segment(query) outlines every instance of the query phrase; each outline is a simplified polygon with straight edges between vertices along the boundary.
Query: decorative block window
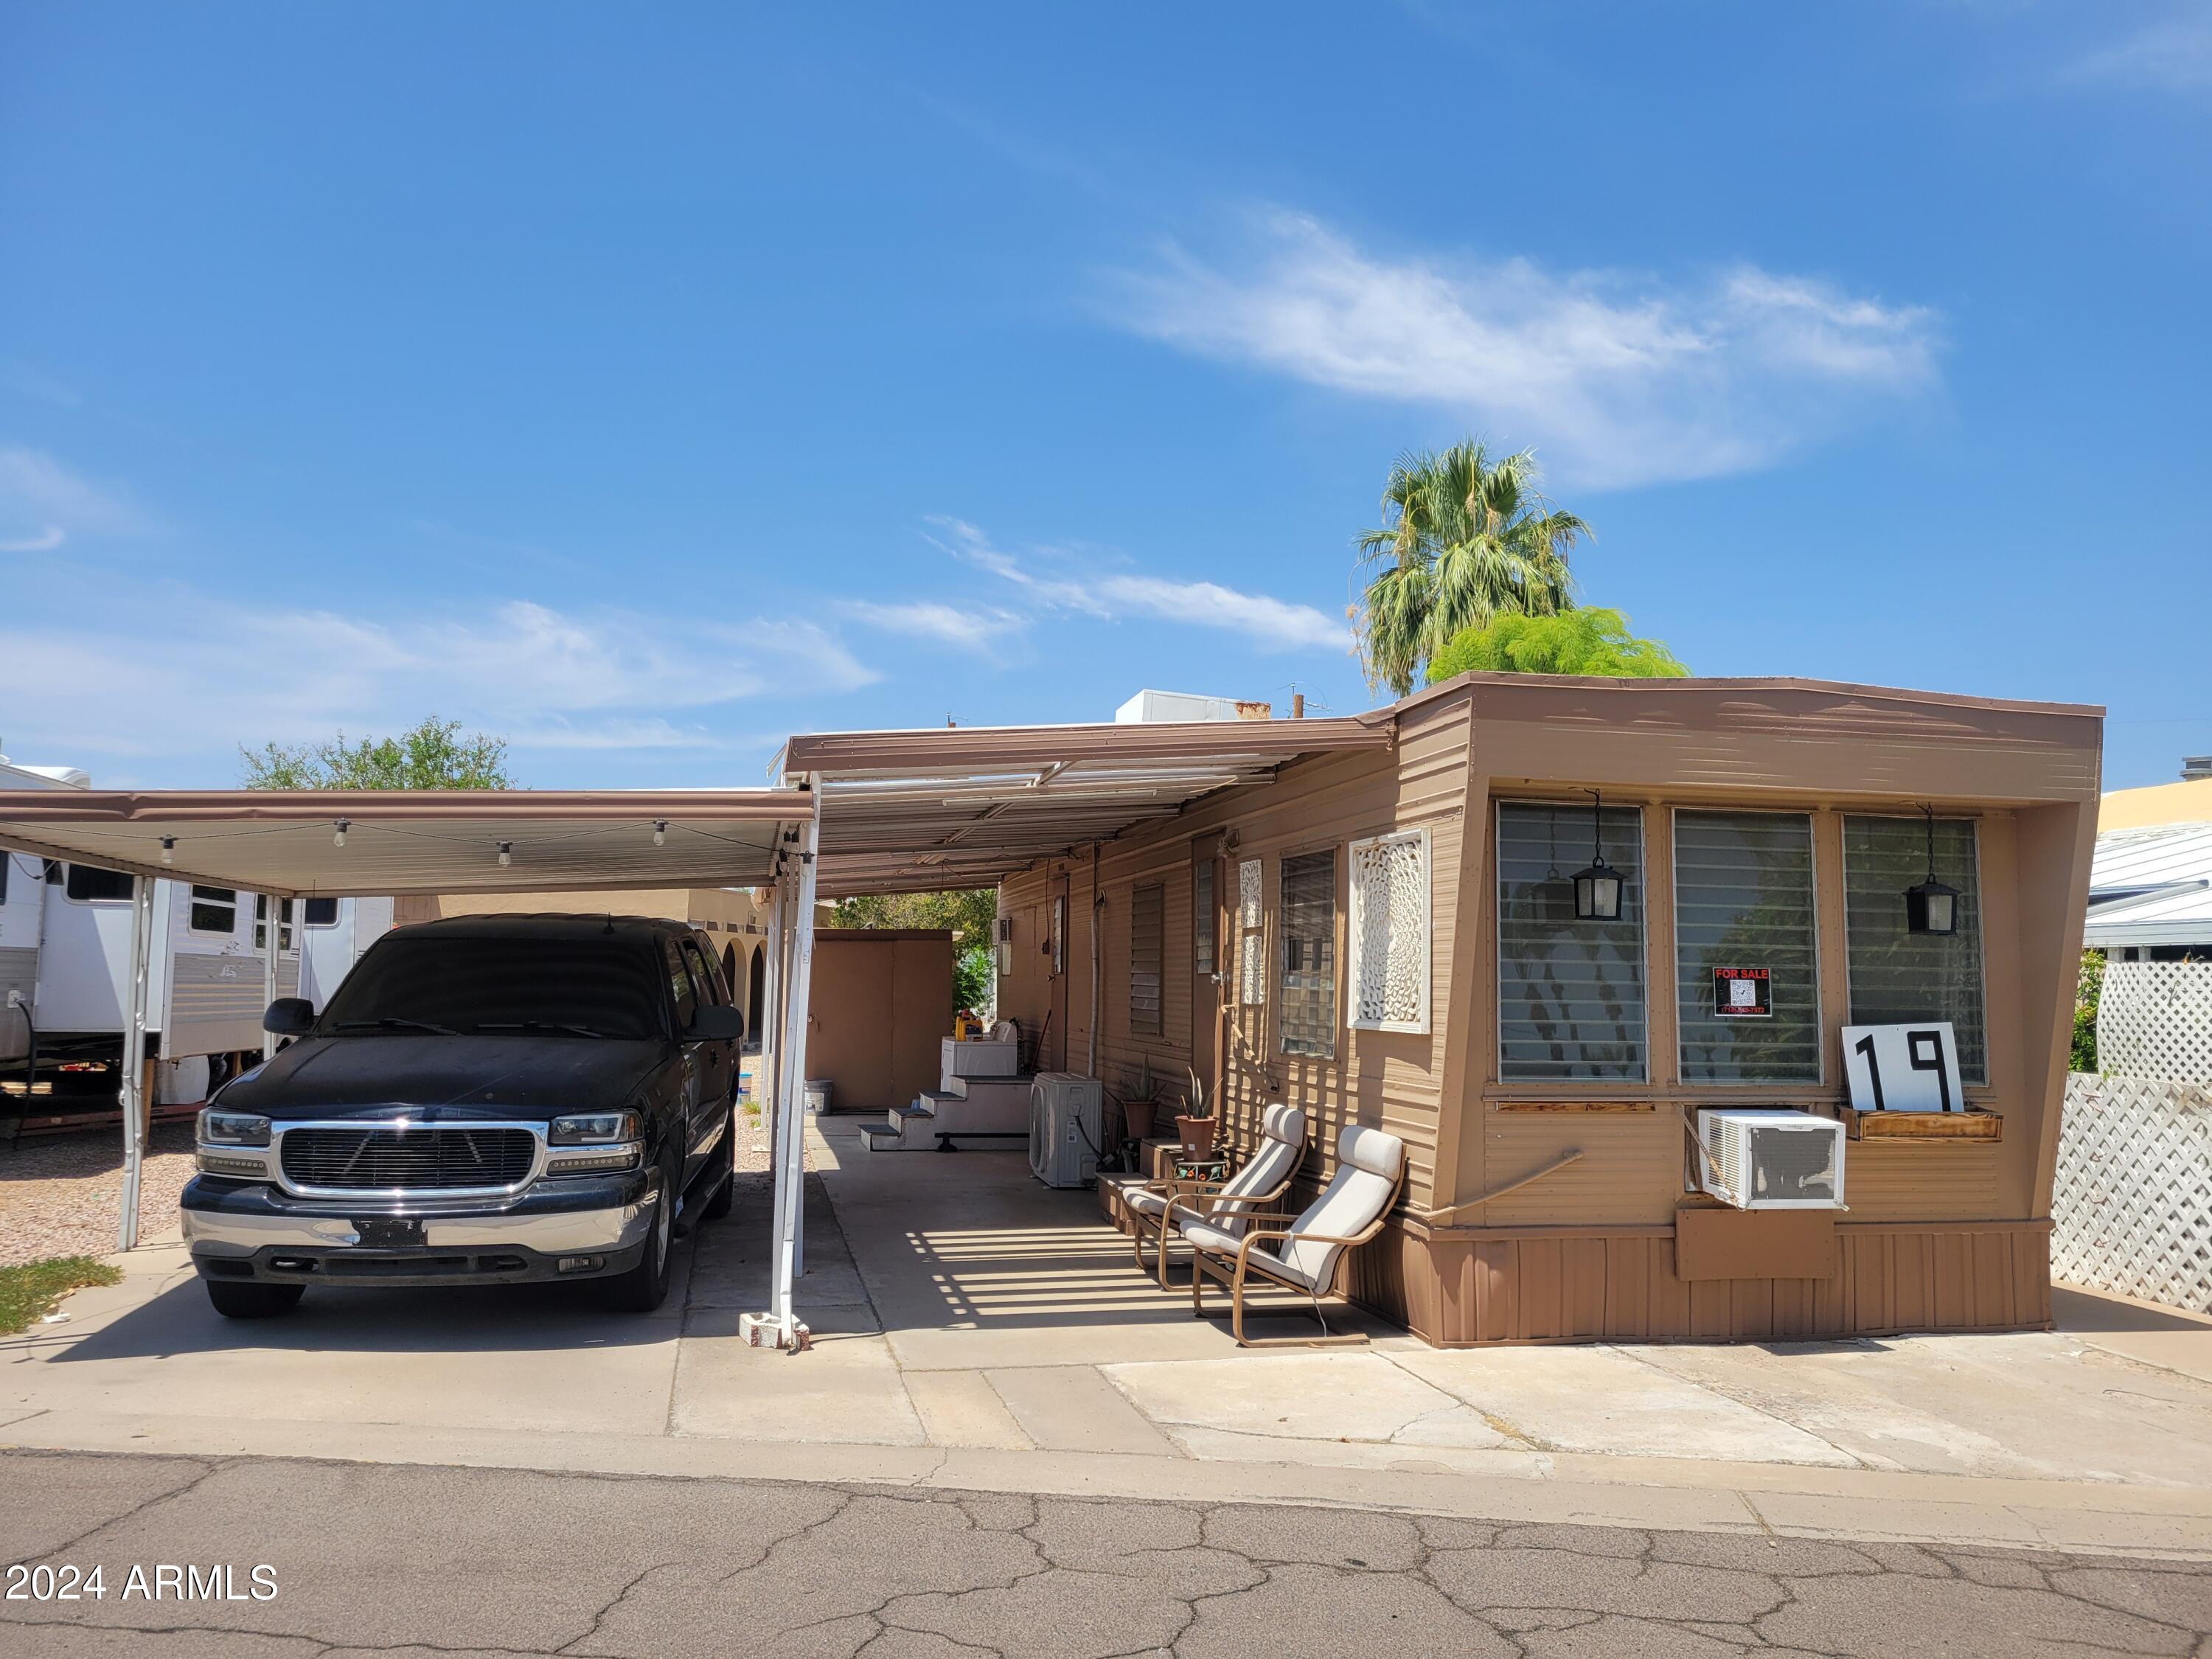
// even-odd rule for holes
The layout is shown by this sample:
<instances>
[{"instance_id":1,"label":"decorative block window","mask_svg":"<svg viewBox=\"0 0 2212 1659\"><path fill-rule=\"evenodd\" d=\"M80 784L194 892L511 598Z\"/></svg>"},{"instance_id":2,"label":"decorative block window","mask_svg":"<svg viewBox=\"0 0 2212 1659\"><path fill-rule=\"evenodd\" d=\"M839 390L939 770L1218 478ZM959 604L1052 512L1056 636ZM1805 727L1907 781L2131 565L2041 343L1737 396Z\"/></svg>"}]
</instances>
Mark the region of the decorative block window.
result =
<instances>
[{"instance_id":1,"label":"decorative block window","mask_svg":"<svg viewBox=\"0 0 2212 1659\"><path fill-rule=\"evenodd\" d=\"M1212 858L1200 858L1193 866L1193 900L1192 915L1194 970L1198 975L1211 976L1217 972L1217 919L1215 914L1215 866Z\"/></svg>"},{"instance_id":2,"label":"decorative block window","mask_svg":"<svg viewBox=\"0 0 2212 1659\"><path fill-rule=\"evenodd\" d=\"M1332 849L1283 859L1280 868L1282 954L1280 1045L1284 1054L1333 1058L1337 1021L1335 943L1335 852Z\"/></svg>"},{"instance_id":3,"label":"decorative block window","mask_svg":"<svg viewBox=\"0 0 2212 1659\"><path fill-rule=\"evenodd\" d=\"M235 931L238 916L237 896L235 890L194 884L191 887L188 913L188 930L198 933L228 935Z\"/></svg>"},{"instance_id":4,"label":"decorative block window","mask_svg":"<svg viewBox=\"0 0 2212 1659\"><path fill-rule=\"evenodd\" d=\"M1603 857L1623 878L1620 917L1612 921L1577 921L1572 873L1593 857L1593 819L1589 805L1500 803L1497 823L1499 1077L1507 1082L1645 1081L1647 1038L1641 811L1635 808L1604 808L1598 829Z\"/></svg>"},{"instance_id":5,"label":"decorative block window","mask_svg":"<svg viewBox=\"0 0 2212 1659\"><path fill-rule=\"evenodd\" d=\"M1242 860L1238 866L1238 953L1241 1004L1255 1007L1265 1003L1267 975L1263 942L1262 867L1260 860Z\"/></svg>"},{"instance_id":6,"label":"decorative block window","mask_svg":"<svg viewBox=\"0 0 2212 1659\"><path fill-rule=\"evenodd\" d=\"M1133 1035L1158 1036L1163 1034L1162 985L1164 920L1164 884L1156 883L1135 887L1130 905L1129 1028Z\"/></svg>"},{"instance_id":7,"label":"decorative block window","mask_svg":"<svg viewBox=\"0 0 2212 1659\"><path fill-rule=\"evenodd\" d=\"M1680 811L1674 816L1676 973L1681 1074L1685 1082L1707 1084L1817 1084L1822 1073L1811 819L1803 814Z\"/></svg>"},{"instance_id":8,"label":"decorative block window","mask_svg":"<svg viewBox=\"0 0 2212 1659\"><path fill-rule=\"evenodd\" d=\"M1422 828L1350 843L1349 928L1350 1025L1355 1029L1425 1034L1431 1031L1431 853L1430 831Z\"/></svg>"},{"instance_id":9,"label":"decorative block window","mask_svg":"<svg viewBox=\"0 0 2212 1659\"><path fill-rule=\"evenodd\" d=\"M1881 1024L1948 1020L1954 1025L1961 1077L1966 1083L1986 1084L1987 1068L1976 825L1972 820L1938 819L1933 824L1936 866L1940 880L1959 890L1954 934L1912 933L1908 928L1905 890L1928 875L1929 829L1923 817L1845 817L1844 823L1845 911L1850 1024Z\"/></svg>"}]
</instances>

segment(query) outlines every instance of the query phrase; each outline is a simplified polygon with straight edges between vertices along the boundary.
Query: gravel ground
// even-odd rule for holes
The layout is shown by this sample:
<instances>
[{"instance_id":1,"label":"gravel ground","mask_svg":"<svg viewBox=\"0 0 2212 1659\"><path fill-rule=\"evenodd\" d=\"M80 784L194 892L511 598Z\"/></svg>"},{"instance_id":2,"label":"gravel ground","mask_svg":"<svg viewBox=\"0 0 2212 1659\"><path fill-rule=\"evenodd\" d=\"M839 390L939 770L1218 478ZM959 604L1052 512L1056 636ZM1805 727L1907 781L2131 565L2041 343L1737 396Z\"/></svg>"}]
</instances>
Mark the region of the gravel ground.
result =
<instances>
[{"instance_id":1,"label":"gravel ground","mask_svg":"<svg viewBox=\"0 0 2212 1659\"><path fill-rule=\"evenodd\" d=\"M0 1266L71 1255L106 1255L116 1249L122 1186L121 1129L111 1127L97 1131L27 1140L13 1152L0 1150ZM184 1121L155 1127L142 1172L141 1238L155 1237L175 1227L178 1197L192 1171L192 1124Z\"/></svg>"}]
</instances>

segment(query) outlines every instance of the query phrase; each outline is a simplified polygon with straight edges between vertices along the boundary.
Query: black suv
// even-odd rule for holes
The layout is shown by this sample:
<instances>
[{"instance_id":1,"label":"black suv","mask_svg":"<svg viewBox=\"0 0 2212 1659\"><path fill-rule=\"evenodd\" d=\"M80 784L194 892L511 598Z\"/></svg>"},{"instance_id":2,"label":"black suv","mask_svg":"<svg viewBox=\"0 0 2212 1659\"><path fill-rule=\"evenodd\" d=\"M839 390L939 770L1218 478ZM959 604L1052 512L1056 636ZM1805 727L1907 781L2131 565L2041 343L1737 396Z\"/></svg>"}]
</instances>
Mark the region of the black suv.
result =
<instances>
[{"instance_id":1,"label":"black suv","mask_svg":"<svg viewBox=\"0 0 2212 1659\"><path fill-rule=\"evenodd\" d=\"M616 1307L648 1312L665 1299L672 1237L693 1214L726 1215L732 1198L732 1111L744 1024L703 938L682 923L635 917L537 915L459 918L394 929L364 954L319 1017L299 998L271 1004L265 1027L291 1039L274 1058L224 1086L198 1117L198 1171L181 1196L184 1233L216 1310L230 1317L264 1317L293 1307L307 1285L410 1285L597 1279Z\"/></svg>"}]
</instances>

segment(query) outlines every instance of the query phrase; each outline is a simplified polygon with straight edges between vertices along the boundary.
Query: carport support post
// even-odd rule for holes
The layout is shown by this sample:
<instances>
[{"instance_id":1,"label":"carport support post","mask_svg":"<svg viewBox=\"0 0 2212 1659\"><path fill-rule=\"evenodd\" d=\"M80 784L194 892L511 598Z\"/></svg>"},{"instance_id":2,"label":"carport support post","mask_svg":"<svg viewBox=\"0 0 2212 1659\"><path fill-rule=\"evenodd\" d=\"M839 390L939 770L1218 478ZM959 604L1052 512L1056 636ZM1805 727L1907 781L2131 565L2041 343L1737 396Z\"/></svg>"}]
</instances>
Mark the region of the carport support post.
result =
<instances>
[{"instance_id":1,"label":"carport support post","mask_svg":"<svg viewBox=\"0 0 2212 1659\"><path fill-rule=\"evenodd\" d=\"M264 1010L277 999L279 984L278 969L281 918L281 904L276 894L272 892L259 896L267 910L265 934L268 947L264 963ZM262 1046L264 1061L274 1057L276 1051L277 1036L264 1030Z\"/></svg>"},{"instance_id":2,"label":"carport support post","mask_svg":"<svg viewBox=\"0 0 2212 1659\"><path fill-rule=\"evenodd\" d=\"M148 1103L145 1096L146 1031L149 1012L154 879L142 874L133 877L131 940L129 964L129 1006L125 1034L122 1078L118 1095L124 1126L125 1158L118 1249L131 1251L137 1243L139 1201Z\"/></svg>"},{"instance_id":3,"label":"carport support post","mask_svg":"<svg viewBox=\"0 0 2212 1659\"><path fill-rule=\"evenodd\" d=\"M761 1048L755 1070L755 1093L771 1146L778 1145L777 1130L780 1095L779 1066L783 1047L780 1036L782 1016L781 1000L783 977L785 892L783 879L779 873L772 888L768 917L761 1030L757 1035Z\"/></svg>"},{"instance_id":4,"label":"carport support post","mask_svg":"<svg viewBox=\"0 0 2212 1659\"><path fill-rule=\"evenodd\" d=\"M820 801L818 790L803 832L799 873L787 921L792 944L782 1040L785 1050L779 1057L780 1089L776 1182L776 1254L772 1309L784 1346L795 1346L799 1328L793 1308L794 1281L799 1271L799 1231L804 1186L804 1075L816 898Z\"/></svg>"}]
</instances>

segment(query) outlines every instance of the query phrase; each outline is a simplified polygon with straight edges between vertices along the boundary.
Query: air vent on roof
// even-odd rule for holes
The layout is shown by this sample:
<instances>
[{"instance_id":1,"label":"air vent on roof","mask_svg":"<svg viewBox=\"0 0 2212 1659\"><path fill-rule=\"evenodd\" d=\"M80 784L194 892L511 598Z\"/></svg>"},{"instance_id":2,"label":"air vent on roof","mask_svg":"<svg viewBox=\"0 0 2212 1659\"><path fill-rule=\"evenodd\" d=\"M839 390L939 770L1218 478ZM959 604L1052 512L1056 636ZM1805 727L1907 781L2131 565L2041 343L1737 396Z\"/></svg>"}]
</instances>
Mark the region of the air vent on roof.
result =
<instances>
[{"instance_id":1,"label":"air vent on roof","mask_svg":"<svg viewBox=\"0 0 2212 1659\"><path fill-rule=\"evenodd\" d=\"M2212 778L2212 756L2184 757L2182 776L2183 781L2194 781Z\"/></svg>"}]
</instances>

